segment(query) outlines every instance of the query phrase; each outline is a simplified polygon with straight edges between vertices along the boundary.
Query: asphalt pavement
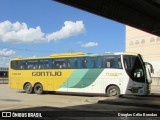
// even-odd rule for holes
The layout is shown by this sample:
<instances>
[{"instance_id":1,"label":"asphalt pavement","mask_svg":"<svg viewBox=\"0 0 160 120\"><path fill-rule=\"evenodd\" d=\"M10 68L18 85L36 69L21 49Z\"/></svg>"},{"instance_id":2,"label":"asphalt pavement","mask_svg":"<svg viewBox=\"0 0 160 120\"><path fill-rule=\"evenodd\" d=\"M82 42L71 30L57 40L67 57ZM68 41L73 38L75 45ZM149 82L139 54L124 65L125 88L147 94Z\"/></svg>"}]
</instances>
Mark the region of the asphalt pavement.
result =
<instances>
[{"instance_id":1,"label":"asphalt pavement","mask_svg":"<svg viewBox=\"0 0 160 120\"><path fill-rule=\"evenodd\" d=\"M46 93L42 95L31 94L27 94L23 91L22 90L10 89L7 84L0 84L0 111L3 112L11 112L16 114L12 114L14 115L18 115L16 113L27 113L24 115L30 115L30 112L36 112L36 113L40 112L42 116L43 117L31 117L32 119L57 120L67 120L71 119L76 120L76 119L81 120L81 119L88 120L88 119L95 120L104 119L104 120L108 119L119 120L119 119L124 120L134 120L140 119L144 120L145 119L152 120L152 119L156 120L160 119L159 115L160 111L160 86L152 86L151 89L151 94L148 96L125 96L118 98L112 98L104 96L96 96L82 95L62 94ZM6 118L2 117L4 118L0 118L0 120ZM19 119L23 117L18 117ZM16 118L17 120L17 117L13 117Z\"/></svg>"}]
</instances>

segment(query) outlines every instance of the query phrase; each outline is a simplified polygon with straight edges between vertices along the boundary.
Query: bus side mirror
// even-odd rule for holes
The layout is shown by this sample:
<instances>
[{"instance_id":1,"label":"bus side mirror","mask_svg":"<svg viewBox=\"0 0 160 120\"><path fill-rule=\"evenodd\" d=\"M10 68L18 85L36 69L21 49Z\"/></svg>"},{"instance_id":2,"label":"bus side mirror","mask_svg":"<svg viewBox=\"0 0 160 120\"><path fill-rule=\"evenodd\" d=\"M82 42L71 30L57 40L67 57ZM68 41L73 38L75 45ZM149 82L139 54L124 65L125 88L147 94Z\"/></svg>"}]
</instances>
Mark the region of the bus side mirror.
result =
<instances>
[{"instance_id":1,"label":"bus side mirror","mask_svg":"<svg viewBox=\"0 0 160 120\"><path fill-rule=\"evenodd\" d=\"M149 67L150 72L153 73L154 73L154 71L153 67L151 63L145 62L145 65L148 65Z\"/></svg>"},{"instance_id":2,"label":"bus side mirror","mask_svg":"<svg viewBox=\"0 0 160 120\"><path fill-rule=\"evenodd\" d=\"M152 64L151 67L151 73L154 73L154 70Z\"/></svg>"}]
</instances>

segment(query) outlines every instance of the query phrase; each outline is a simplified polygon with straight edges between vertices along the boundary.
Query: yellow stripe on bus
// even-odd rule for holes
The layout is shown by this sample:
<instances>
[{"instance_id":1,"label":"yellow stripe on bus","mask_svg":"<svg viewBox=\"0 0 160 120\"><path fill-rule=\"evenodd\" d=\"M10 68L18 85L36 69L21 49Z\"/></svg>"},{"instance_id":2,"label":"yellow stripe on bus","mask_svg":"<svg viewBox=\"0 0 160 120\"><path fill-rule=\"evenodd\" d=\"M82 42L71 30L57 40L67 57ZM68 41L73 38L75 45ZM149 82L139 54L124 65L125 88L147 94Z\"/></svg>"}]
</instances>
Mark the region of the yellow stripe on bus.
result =
<instances>
[{"instance_id":1,"label":"yellow stripe on bus","mask_svg":"<svg viewBox=\"0 0 160 120\"><path fill-rule=\"evenodd\" d=\"M24 89L23 88L22 84L23 85L28 82L32 84L32 86L33 88L36 83L41 83L43 86L43 90L46 91L53 91L59 89L60 86L65 83L66 80L70 77L74 70L74 69L67 70L63 69L59 69L53 70L49 69L51 70L31 70L33 71L27 70L20 70L22 71L13 70L9 73L12 74L12 78L10 78L10 84L12 88Z\"/></svg>"}]
</instances>

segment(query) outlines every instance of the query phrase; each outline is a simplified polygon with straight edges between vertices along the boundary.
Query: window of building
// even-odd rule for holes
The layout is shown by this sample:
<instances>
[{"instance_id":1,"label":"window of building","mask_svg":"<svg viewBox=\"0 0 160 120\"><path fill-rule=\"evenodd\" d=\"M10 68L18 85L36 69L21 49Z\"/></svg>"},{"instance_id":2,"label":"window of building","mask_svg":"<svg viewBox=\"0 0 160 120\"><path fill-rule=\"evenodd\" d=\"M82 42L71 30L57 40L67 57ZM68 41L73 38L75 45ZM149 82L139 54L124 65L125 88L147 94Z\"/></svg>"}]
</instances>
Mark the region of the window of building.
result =
<instances>
[{"instance_id":1,"label":"window of building","mask_svg":"<svg viewBox=\"0 0 160 120\"><path fill-rule=\"evenodd\" d=\"M155 41L154 37L151 37L150 39L150 43L154 43Z\"/></svg>"},{"instance_id":2,"label":"window of building","mask_svg":"<svg viewBox=\"0 0 160 120\"><path fill-rule=\"evenodd\" d=\"M134 42L132 40L130 43L130 46L133 46L134 44Z\"/></svg>"},{"instance_id":3,"label":"window of building","mask_svg":"<svg viewBox=\"0 0 160 120\"><path fill-rule=\"evenodd\" d=\"M8 77L8 72L6 71L0 71L0 77Z\"/></svg>"},{"instance_id":4,"label":"window of building","mask_svg":"<svg viewBox=\"0 0 160 120\"><path fill-rule=\"evenodd\" d=\"M160 42L160 37L157 37L157 42Z\"/></svg>"},{"instance_id":5,"label":"window of building","mask_svg":"<svg viewBox=\"0 0 160 120\"><path fill-rule=\"evenodd\" d=\"M139 45L139 40L136 40L135 45Z\"/></svg>"},{"instance_id":6,"label":"window of building","mask_svg":"<svg viewBox=\"0 0 160 120\"><path fill-rule=\"evenodd\" d=\"M141 42L141 44L145 44L145 39L142 39Z\"/></svg>"}]
</instances>

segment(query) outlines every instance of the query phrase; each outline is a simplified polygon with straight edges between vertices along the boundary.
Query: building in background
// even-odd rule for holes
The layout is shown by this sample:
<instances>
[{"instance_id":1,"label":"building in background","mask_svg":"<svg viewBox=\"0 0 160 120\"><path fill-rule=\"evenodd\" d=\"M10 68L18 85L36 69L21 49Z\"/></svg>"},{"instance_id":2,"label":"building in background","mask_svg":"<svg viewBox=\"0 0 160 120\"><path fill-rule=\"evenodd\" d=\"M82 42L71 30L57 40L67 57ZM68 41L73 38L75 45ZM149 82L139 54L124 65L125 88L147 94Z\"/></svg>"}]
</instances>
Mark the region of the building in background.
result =
<instances>
[{"instance_id":1,"label":"building in background","mask_svg":"<svg viewBox=\"0 0 160 120\"><path fill-rule=\"evenodd\" d=\"M0 83L8 83L8 68L6 67L0 67Z\"/></svg>"},{"instance_id":2,"label":"building in background","mask_svg":"<svg viewBox=\"0 0 160 120\"><path fill-rule=\"evenodd\" d=\"M137 29L129 26L126 26L126 52L137 52L143 55L144 61L149 62L153 65L154 69L154 74L152 74L153 80L153 84L156 85L160 85L160 37L153 35L143 31Z\"/></svg>"}]
</instances>

